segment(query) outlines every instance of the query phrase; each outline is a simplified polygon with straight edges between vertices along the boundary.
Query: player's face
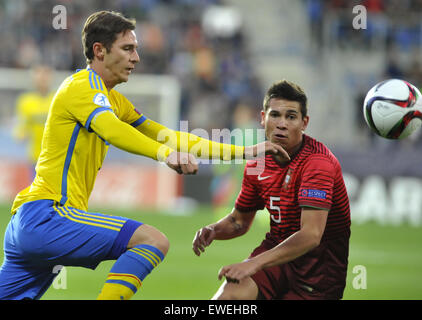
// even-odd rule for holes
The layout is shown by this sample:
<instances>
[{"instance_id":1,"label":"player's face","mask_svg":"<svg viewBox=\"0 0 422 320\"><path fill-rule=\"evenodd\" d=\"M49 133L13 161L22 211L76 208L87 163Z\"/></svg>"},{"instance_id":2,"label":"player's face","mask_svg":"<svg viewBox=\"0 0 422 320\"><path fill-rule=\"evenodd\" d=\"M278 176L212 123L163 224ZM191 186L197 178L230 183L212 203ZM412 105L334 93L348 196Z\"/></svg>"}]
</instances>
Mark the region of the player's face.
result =
<instances>
[{"instance_id":1,"label":"player's face","mask_svg":"<svg viewBox=\"0 0 422 320\"><path fill-rule=\"evenodd\" d=\"M265 127L265 131L267 139L272 142L280 145L290 154L294 154L301 145L303 132L306 128L309 120L308 116L302 118L300 103L296 101L291 101L282 99L270 98L268 109L261 112L261 124Z\"/></svg>"},{"instance_id":2,"label":"player's face","mask_svg":"<svg viewBox=\"0 0 422 320\"><path fill-rule=\"evenodd\" d=\"M109 77L109 81L115 84L128 81L128 78L134 68L135 64L140 61L137 51L138 44L135 32L130 30L119 33L109 52L106 52L104 56L104 63L107 73Z\"/></svg>"}]
</instances>

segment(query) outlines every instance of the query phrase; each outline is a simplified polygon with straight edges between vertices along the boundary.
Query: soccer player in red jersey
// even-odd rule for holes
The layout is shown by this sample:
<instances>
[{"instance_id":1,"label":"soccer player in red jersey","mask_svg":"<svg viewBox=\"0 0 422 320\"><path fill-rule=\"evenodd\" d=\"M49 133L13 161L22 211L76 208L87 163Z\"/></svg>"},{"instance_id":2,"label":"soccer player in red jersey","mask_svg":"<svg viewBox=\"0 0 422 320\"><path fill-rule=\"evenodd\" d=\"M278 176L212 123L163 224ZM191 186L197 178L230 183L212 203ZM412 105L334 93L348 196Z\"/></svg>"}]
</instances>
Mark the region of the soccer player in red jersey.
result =
<instances>
[{"instance_id":1,"label":"soccer player in red jersey","mask_svg":"<svg viewBox=\"0 0 422 320\"><path fill-rule=\"evenodd\" d=\"M213 240L225 240L241 236L248 231L257 211L266 207L270 214L270 230L260 245L242 262L226 266L220 269L218 277L227 279L212 299L341 299L344 291L347 271L350 231L350 215L349 202L339 162L326 146L304 133L309 121L307 113L307 97L303 90L294 83L284 80L271 85L264 99L261 123L265 128L266 138L284 148L290 156L290 160L280 158L276 155L267 155L264 161L250 161L246 164L242 187L232 212L218 222L204 227L197 232L193 241L193 250L198 257ZM251 175L253 168L260 174Z\"/></svg>"}]
</instances>

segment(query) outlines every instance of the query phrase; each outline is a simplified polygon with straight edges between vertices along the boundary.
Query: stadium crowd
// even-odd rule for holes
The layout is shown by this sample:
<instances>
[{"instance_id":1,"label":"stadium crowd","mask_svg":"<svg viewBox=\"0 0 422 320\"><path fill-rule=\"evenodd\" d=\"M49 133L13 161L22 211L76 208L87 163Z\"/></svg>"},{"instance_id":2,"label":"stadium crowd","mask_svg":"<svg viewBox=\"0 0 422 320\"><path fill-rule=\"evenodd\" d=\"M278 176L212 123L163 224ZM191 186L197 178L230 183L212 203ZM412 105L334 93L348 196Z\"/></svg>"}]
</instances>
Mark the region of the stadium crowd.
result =
<instances>
[{"instance_id":1,"label":"stadium crowd","mask_svg":"<svg viewBox=\"0 0 422 320\"><path fill-rule=\"evenodd\" d=\"M51 25L54 17L53 7L57 5L56 1L22 0L10 1L0 0L0 67L28 68L37 63L45 63L58 70L75 70L85 65L80 37L83 22L90 13L102 9L109 9L119 11L137 20L137 32L140 48L141 63L135 69L136 73L172 74L181 80L182 90L181 119L189 120L189 128L202 128L206 130L213 128L231 128L233 112L239 104L259 108L262 94L260 86L251 68L240 21L232 18L237 16L219 0L145 0L141 1L115 0L98 1L66 0L59 3L66 8L66 29L56 29ZM223 17L232 14L228 20Z\"/></svg>"},{"instance_id":2,"label":"stadium crowd","mask_svg":"<svg viewBox=\"0 0 422 320\"><path fill-rule=\"evenodd\" d=\"M331 21L329 28L330 35L334 38L336 46L344 47L360 45L361 47L369 49L374 48L379 44L379 40L383 41L388 49L398 45L402 50L411 50L421 45L421 21L420 17L422 10L422 1L418 0L354 0L350 1L342 0L303 0L306 3L308 16L314 33L314 39L320 42L323 41L322 36L323 22L328 20ZM359 5L365 6L367 14L366 28L359 33L353 32L352 21L360 11L353 11L353 8Z\"/></svg>"}]
</instances>

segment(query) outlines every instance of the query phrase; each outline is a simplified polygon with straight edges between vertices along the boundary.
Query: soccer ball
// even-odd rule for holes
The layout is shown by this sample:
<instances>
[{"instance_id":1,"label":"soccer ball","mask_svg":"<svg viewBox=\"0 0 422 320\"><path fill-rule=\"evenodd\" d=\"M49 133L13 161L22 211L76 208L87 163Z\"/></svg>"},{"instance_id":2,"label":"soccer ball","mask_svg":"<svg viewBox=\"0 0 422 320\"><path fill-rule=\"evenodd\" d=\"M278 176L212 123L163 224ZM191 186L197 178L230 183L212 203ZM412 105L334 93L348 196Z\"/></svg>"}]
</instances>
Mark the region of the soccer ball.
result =
<instances>
[{"instance_id":1,"label":"soccer ball","mask_svg":"<svg viewBox=\"0 0 422 320\"><path fill-rule=\"evenodd\" d=\"M397 79L389 79L377 84L369 90L364 101L363 109L364 117L368 125L375 133L384 138L393 139L401 139L407 137L421 127L422 121L422 105L416 102L421 95L420 91L413 85L405 81Z\"/></svg>"}]
</instances>

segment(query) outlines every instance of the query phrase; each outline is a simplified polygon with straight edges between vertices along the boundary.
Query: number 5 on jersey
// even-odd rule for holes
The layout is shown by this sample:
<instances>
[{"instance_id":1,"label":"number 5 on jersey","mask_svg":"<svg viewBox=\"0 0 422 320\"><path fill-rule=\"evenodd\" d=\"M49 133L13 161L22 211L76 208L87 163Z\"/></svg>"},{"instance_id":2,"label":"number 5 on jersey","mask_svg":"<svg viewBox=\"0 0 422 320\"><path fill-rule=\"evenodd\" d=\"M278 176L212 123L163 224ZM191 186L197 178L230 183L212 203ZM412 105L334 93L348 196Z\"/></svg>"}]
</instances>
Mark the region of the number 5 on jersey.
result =
<instances>
[{"instance_id":1,"label":"number 5 on jersey","mask_svg":"<svg viewBox=\"0 0 422 320\"><path fill-rule=\"evenodd\" d=\"M273 201L280 201L280 197L276 197L270 196L270 209L278 212L278 218L275 218L275 214L274 216L271 212L270 216L272 220L276 223L280 223L281 221L281 211L280 207L273 204Z\"/></svg>"}]
</instances>

